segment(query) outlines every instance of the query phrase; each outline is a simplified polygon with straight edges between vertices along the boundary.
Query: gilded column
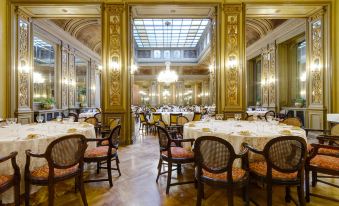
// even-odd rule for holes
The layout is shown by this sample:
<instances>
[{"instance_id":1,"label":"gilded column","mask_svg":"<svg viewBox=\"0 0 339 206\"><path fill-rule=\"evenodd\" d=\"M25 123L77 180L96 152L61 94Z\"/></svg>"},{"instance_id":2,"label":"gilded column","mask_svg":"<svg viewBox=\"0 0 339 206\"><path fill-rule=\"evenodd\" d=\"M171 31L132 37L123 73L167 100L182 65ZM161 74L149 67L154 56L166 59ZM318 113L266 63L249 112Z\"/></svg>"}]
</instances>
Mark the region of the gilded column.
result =
<instances>
[{"instance_id":1,"label":"gilded column","mask_svg":"<svg viewBox=\"0 0 339 206\"><path fill-rule=\"evenodd\" d=\"M98 67L98 64L92 60L90 62L90 99L89 97L90 102L89 103L90 107L95 107L95 97L96 89L95 74Z\"/></svg>"},{"instance_id":2,"label":"gilded column","mask_svg":"<svg viewBox=\"0 0 339 206\"><path fill-rule=\"evenodd\" d=\"M61 51L61 80L62 78L61 93L61 103L62 109L67 109L68 107L68 87L69 83L68 68L68 63L69 58L68 45L63 45Z\"/></svg>"},{"instance_id":3,"label":"gilded column","mask_svg":"<svg viewBox=\"0 0 339 206\"><path fill-rule=\"evenodd\" d=\"M269 55L269 60L268 79L268 89L269 97L268 106L273 109L275 109L276 103L276 48L275 43L271 43L273 44L270 44L268 49Z\"/></svg>"},{"instance_id":4,"label":"gilded column","mask_svg":"<svg viewBox=\"0 0 339 206\"><path fill-rule=\"evenodd\" d=\"M17 64L16 72L17 76L17 92L12 92L17 94L17 106L16 113L19 122L24 123L29 123L33 121L32 98L32 92L31 88L32 84L32 38L32 33L31 20L29 16L21 10L19 8L17 11Z\"/></svg>"},{"instance_id":5,"label":"gilded column","mask_svg":"<svg viewBox=\"0 0 339 206\"><path fill-rule=\"evenodd\" d=\"M269 70L270 54L267 48L263 48L262 50L261 57L262 61L261 78L261 105L264 107L268 107L269 105L269 85L268 87L269 81Z\"/></svg>"},{"instance_id":6,"label":"gilded column","mask_svg":"<svg viewBox=\"0 0 339 206\"><path fill-rule=\"evenodd\" d=\"M225 78L220 80L225 82L224 89L225 94L223 102L224 102L224 111L244 111L244 88L243 84L244 78L243 79L244 55L244 22L244 16L243 8L242 4L225 4L224 7L225 30L223 38L225 43L224 48L224 68L221 69L221 73L224 73L223 78Z\"/></svg>"},{"instance_id":7,"label":"gilded column","mask_svg":"<svg viewBox=\"0 0 339 206\"><path fill-rule=\"evenodd\" d=\"M75 106L75 92L76 80L75 63L75 56L74 49L71 49L69 52L68 58L69 58L68 66L69 70L68 71L68 104L70 108L74 108Z\"/></svg>"},{"instance_id":8,"label":"gilded column","mask_svg":"<svg viewBox=\"0 0 339 206\"><path fill-rule=\"evenodd\" d=\"M122 144L130 144L132 139L130 132L130 115L131 108L129 107L130 103L130 83L127 54L128 52L128 10L124 4L107 4L104 8L104 28L103 37L104 41L103 59L104 64L102 80L103 80L102 91L102 98L103 118L104 124L109 124L112 120L119 119L122 127L120 139Z\"/></svg>"},{"instance_id":9,"label":"gilded column","mask_svg":"<svg viewBox=\"0 0 339 206\"><path fill-rule=\"evenodd\" d=\"M326 111L324 104L324 72L325 68L324 59L325 54L324 43L324 38L325 34L324 27L324 14L325 10L322 9L316 13L309 18L308 27L308 53L309 59L307 68L308 70L308 92L307 90L308 98L308 107L307 114L308 126L311 128L324 128L325 115Z\"/></svg>"}]
</instances>

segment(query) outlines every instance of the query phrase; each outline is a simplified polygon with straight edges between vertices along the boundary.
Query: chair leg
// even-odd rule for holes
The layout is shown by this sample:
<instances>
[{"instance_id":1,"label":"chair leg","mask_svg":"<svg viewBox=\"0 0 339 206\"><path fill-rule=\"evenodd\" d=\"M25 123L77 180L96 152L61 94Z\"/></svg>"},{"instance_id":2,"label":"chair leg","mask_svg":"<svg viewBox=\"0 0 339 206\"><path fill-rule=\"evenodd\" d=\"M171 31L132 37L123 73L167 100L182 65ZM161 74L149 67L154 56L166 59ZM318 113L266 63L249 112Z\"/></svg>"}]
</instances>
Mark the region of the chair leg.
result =
<instances>
[{"instance_id":1,"label":"chair leg","mask_svg":"<svg viewBox=\"0 0 339 206\"><path fill-rule=\"evenodd\" d=\"M177 175L181 175L182 173L182 168L181 164L177 164Z\"/></svg>"},{"instance_id":2,"label":"chair leg","mask_svg":"<svg viewBox=\"0 0 339 206\"><path fill-rule=\"evenodd\" d=\"M172 168L172 162L168 162L168 172L167 183L166 190L166 194L169 194L170 186L171 182Z\"/></svg>"},{"instance_id":3,"label":"chair leg","mask_svg":"<svg viewBox=\"0 0 339 206\"><path fill-rule=\"evenodd\" d=\"M298 198L299 202L299 206L304 206L306 205L304 191L304 187L302 186L297 186ZM301 184L303 184L302 182Z\"/></svg>"},{"instance_id":4,"label":"chair leg","mask_svg":"<svg viewBox=\"0 0 339 206\"><path fill-rule=\"evenodd\" d=\"M269 182L267 185L267 206L272 206L272 186Z\"/></svg>"},{"instance_id":5,"label":"chair leg","mask_svg":"<svg viewBox=\"0 0 339 206\"><path fill-rule=\"evenodd\" d=\"M97 168L96 171L98 175L100 172L100 162L97 162Z\"/></svg>"},{"instance_id":6,"label":"chair leg","mask_svg":"<svg viewBox=\"0 0 339 206\"><path fill-rule=\"evenodd\" d=\"M232 185L228 185L227 188L227 192L228 206L233 206L233 186Z\"/></svg>"},{"instance_id":7,"label":"chair leg","mask_svg":"<svg viewBox=\"0 0 339 206\"><path fill-rule=\"evenodd\" d=\"M121 173L119 165L120 162L118 156L117 154L115 159L116 161L116 165L119 175L120 177L121 175Z\"/></svg>"},{"instance_id":8,"label":"chair leg","mask_svg":"<svg viewBox=\"0 0 339 206\"><path fill-rule=\"evenodd\" d=\"M55 189L54 183L50 184L48 186L48 200L49 204L47 205L52 206L54 205L54 201Z\"/></svg>"},{"instance_id":9,"label":"chair leg","mask_svg":"<svg viewBox=\"0 0 339 206\"><path fill-rule=\"evenodd\" d=\"M15 183L14 187L15 201L15 206L20 206L20 182L18 181L19 182Z\"/></svg>"},{"instance_id":10,"label":"chair leg","mask_svg":"<svg viewBox=\"0 0 339 206\"><path fill-rule=\"evenodd\" d=\"M310 179L309 175L310 171L306 170L305 173L305 181L306 187L305 185L306 189L305 187L306 195L306 202L310 202L310 182L309 184Z\"/></svg>"},{"instance_id":11,"label":"chair leg","mask_svg":"<svg viewBox=\"0 0 339 206\"><path fill-rule=\"evenodd\" d=\"M243 189L243 199L245 203L246 206L249 206L249 182L248 180Z\"/></svg>"},{"instance_id":12,"label":"chair leg","mask_svg":"<svg viewBox=\"0 0 339 206\"><path fill-rule=\"evenodd\" d=\"M84 185L83 175L82 173L79 177L78 181L79 183L79 188L82 200L84 206L88 206L86 195Z\"/></svg>"},{"instance_id":13,"label":"chair leg","mask_svg":"<svg viewBox=\"0 0 339 206\"><path fill-rule=\"evenodd\" d=\"M317 172L313 171L312 172L312 187L315 187L317 183Z\"/></svg>"},{"instance_id":14,"label":"chair leg","mask_svg":"<svg viewBox=\"0 0 339 206\"><path fill-rule=\"evenodd\" d=\"M286 186L285 189L285 202L290 203L291 201L290 191L290 187L288 186Z\"/></svg>"},{"instance_id":15,"label":"chair leg","mask_svg":"<svg viewBox=\"0 0 339 206\"><path fill-rule=\"evenodd\" d=\"M29 180L26 179L25 182L25 206L29 206L30 191L30 184Z\"/></svg>"},{"instance_id":16,"label":"chair leg","mask_svg":"<svg viewBox=\"0 0 339 206\"><path fill-rule=\"evenodd\" d=\"M198 184L197 199L196 206L201 206L202 200L203 196L202 198L203 188L203 183L199 181L198 180Z\"/></svg>"},{"instance_id":17,"label":"chair leg","mask_svg":"<svg viewBox=\"0 0 339 206\"><path fill-rule=\"evenodd\" d=\"M107 167L108 179L110 187L114 186L113 185L112 179L111 168L111 160L109 157L107 160Z\"/></svg>"},{"instance_id":18,"label":"chair leg","mask_svg":"<svg viewBox=\"0 0 339 206\"><path fill-rule=\"evenodd\" d=\"M156 179L156 183L158 183L158 180L161 173L162 165L162 160L160 157L158 165L158 174Z\"/></svg>"}]
</instances>

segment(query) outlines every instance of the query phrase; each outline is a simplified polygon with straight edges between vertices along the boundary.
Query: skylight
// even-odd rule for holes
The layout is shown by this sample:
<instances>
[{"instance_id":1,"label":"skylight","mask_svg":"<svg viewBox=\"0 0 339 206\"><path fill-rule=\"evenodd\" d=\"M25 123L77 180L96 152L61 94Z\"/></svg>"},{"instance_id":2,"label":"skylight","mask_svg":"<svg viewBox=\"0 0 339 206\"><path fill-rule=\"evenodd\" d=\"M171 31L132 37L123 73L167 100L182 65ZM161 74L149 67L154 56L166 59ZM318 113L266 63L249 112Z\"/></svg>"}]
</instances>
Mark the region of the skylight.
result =
<instances>
[{"instance_id":1,"label":"skylight","mask_svg":"<svg viewBox=\"0 0 339 206\"><path fill-rule=\"evenodd\" d=\"M138 47L144 48L175 47L196 47L197 44L210 20L208 19L135 19L133 27L133 34Z\"/></svg>"}]
</instances>

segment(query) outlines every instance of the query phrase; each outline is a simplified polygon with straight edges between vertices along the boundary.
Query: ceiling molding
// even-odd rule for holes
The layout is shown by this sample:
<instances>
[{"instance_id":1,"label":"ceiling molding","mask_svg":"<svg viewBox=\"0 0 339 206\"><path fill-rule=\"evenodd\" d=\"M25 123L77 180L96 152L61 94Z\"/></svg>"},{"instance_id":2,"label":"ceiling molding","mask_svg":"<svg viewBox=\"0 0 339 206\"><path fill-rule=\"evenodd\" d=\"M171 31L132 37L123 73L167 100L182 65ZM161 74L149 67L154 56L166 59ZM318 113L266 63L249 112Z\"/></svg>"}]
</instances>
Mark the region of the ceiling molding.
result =
<instances>
[{"instance_id":1,"label":"ceiling molding","mask_svg":"<svg viewBox=\"0 0 339 206\"><path fill-rule=\"evenodd\" d=\"M20 6L20 10L21 9L27 13L32 17L37 18L70 18L79 17L86 18L95 17L100 18L101 16L101 6L97 4L87 5L88 4L68 5L66 6L62 5L43 5L39 4L41 5L28 5Z\"/></svg>"}]
</instances>

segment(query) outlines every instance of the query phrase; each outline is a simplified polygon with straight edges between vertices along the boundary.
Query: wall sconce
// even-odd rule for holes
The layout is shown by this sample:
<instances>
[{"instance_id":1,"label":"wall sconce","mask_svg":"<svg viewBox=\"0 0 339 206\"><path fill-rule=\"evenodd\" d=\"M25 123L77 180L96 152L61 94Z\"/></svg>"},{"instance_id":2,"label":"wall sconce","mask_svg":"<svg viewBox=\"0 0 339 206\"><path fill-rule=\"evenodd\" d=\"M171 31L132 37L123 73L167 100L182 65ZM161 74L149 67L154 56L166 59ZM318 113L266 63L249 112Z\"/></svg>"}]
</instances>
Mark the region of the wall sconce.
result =
<instances>
[{"instance_id":1,"label":"wall sconce","mask_svg":"<svg viewBox=\"0 0 339 206\"><path fill-rule=\"evenodd\" d=\"M103 69L102 65L99 65L98 67L98 71L99 69L100 71Z\"/></svg>"},{"instance_id":2,"label":"wall sconce","mask_svg":"<svg viewBox=\"0 0 339 206\"><path fill-rule=\"evenodd\" d=\"M236 68L238 63L236 57L237 56L231 55L231 57L230 55L227 63L227 67L231 69L235 69Z\"/></svg>"}]
</instances>

